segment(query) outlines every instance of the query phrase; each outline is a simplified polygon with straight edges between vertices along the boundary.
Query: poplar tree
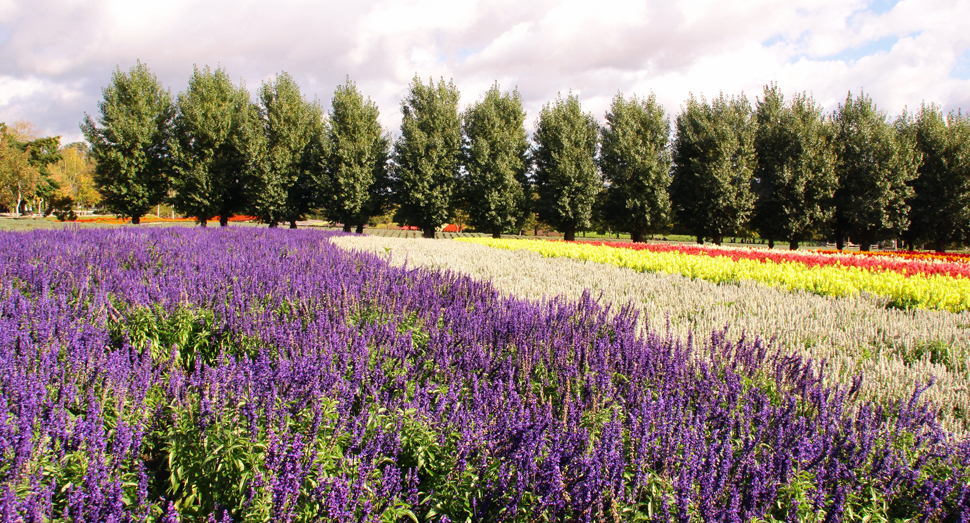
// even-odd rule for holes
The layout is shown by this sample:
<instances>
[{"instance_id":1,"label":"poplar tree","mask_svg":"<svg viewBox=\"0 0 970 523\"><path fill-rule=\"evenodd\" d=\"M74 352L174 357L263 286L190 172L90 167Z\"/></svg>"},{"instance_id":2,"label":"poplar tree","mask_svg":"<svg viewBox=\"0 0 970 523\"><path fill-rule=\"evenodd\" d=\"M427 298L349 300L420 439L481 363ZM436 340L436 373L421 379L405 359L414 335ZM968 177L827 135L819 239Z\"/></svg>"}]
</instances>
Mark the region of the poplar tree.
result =
<instances>
[{"instance_id":1,"label":"poplar tree","mask_svg":"<svg viewBox=\"0 0 970 523\"><path fill-rule=\"evenodd\" d=\"M750 186L756 163L754 148L755 123L750 105L744 95L727 99L722 93L709 104L691 95L686 106L676 120L677 134L673 149L674 165L670 191L672 203L678 221L702 242L704 237L712 237L715 244L720 244L724 235L734 233L746 225L754 207L755 196Z\"/></svg>"},{"instance_id":2,"label":"poplar tree","mask_svg":"<svg viewBox=\"0 0 970 523\"><path fill-rule=\"evenodd\" d=\"M330 153L323 167L324 178L321 182L324 192L323 208L328 219L343 223L345 232L350 232L353 225L357 225L357 233L363 233L363 227L371 217L385 212L387 199L388 166L390 139L380 126L378 106L369 98L365 100L353 82L348 78L343 86L338 86L333 97L327 137Z\"/></svg>"},{"instance_id":3,"label":"poplar tree","mask_svg":"<svg viewBox=\"0 0 970 523\"><path fill-rule=\"evenodd\" d=\"M195 218L203 227L211 217L217 216L221 226L226 226L231 215L244 211L244 178L249 165L244 151L245 127L257 124L248 91L242 86L235 86L226 72L220 68L213 72L206 66L202 71L196 67L185 92L178 95L177 102L178 112L174 121L174 136L170 146L173 160L172 203L175 211Z\"/></svg>"},{"instance_id":4,"label":"poplar tree","mask_svg":"<svg viewBox=\"0 0 970 523\"><path fill-rule=\"evenodd\" d=\"M915 194L908 184L916 176L921 156L906 133L897 133L883 112L877 110L871 99L863 93L854 99L850 91L845 102L833 113L834 137L833 142L837 160L835 169L839 185L834 195L834 215L832 225L838 249L842 249L846 237L859 244L861 250L868 250L873 243L900 235L909 225L907 200Z\"/></svg>"},{"instance_id":5,"label":"poplar tree","mask_svg":"<svg viewBox=\"0 0 970 523\"><path fill-rule=\"evenodd\" d=\"M757 159L754 186L757 198L752 223L754 229L773 246L775 239L788 239L790 249L798 249L798 243L811 237L831 218L831 198L836 188L835 159L830 143L829 129L824 119L821 107L805 93L795 95L788 104L777 86L773 84L764 88L764 98L757 101L756 117L758 125L754 143Z\"/></svg>"},{"instance_id":6,"label":"poplar tree","mask_svg":"<svg viewBox=\"0 0 970 523\"><path fill-rule=\"evenodd\" d=\"M970 119L961 113L951 113L945 119L939 106L924 104L915 118L905 114L897 121L897 128L911 140L922 155L917 177L910 182L915 194L906 202L910 205L910 226L904 235L910 245L917 243L930 243L937 252L944 252L947 244L967 241L970 236Z\"/></svg>"},{"instance_id":7,"label":"poplar tree","mask_svg":"<svg viewBox=\"0 0 970 523\"><path fill-rule=\"evenodd\" d=\"M633 242L643 242L647 234L660 232L669 226L671 207L668 191L672 161L669 143L670 123L653 93L646 99L633 98L626 100L620 93L614 97L610 110L606 115L606 123L601 133L601 145L600 164L607 187L605 192L602 213L604 220L612 229L629 232Z\"/></svg>"},{"instance_id":8,"label":"poplar tree","mask_svg":"<svg viewBox=\"0 0 970 523\"><path fill-rule=\"evenodd\" d=\"M147 66L140 61L125 74L116 68L110 85L102 90L103 100L99 103L100 117L96 120L89 115L80 126L91 148L90 153L96 165L94 178L102 197L102 203L108 211L130 218L134 225L156 205L162 202L168 192L171 163L168 149L175 109L170 92L165 89Z\"/></svg>"},{"instance_id":9,"label":"poplar tree","mask_svg":"<svg viewBox=\"0 0 970 523\"><path fill-rule=\"evenodd\" d=\"M494 238L500 238L502 231L520 226L524 222L529 200L527 173L529 165L529 141L524 125L526 114L522 106L521 95L516 91L502 94L497 83L491 87L482 100L474 103L466 111L463 118L465 176L463 180L463 189L471 224L478 229L490 232Z\"/></svg>"},{"instance_id":10,"label":"poplar tree","mask_svg":"<svg viewBox=\"0 0 970 523\"><path fill-rule=\"evenodd\" d=\"M453 82L445 83L442 77L436 86L432 78L426 86L416 75L409 87L409 91L401 106L403 115L401 127L401 136L395 144L395 160L394 183L399 206L396 216L397 221L422 228L424 238L434 238L437 227L446 222L453 211L461 151L461 119L458 111L459 93Z\"/></svg>"},{"instance_id":11,"label":"poplar tree","mask_svg":"<svg viewBox=\"0 0 970 523\"><path fill-rule=\"evenodd\" d=\"M260 156L253 163L256 167L250 187L251 205L256 218L274 228L281 222L289 222L291 228L297 228L297 220L302 220L319 198L319 189L314 181L320 179L320 167L327 152L324 137L326 131L323 113L319 105L304 98L298 86L291 76L284 72L277 75L274 81L264 84L259 91L262 121L263 139L255 142L249 137L250 143L245 146L251 157L254 153Z\"/></svg>"},{"instance_id":12,"label":"poplar tree","mask_svg":"<svg viewBox=\"0 0 970 523\"><path fill-rule=\"evenodd\" d=\"M583 112L578 98L571 94L564 99L558 96L555 103L544 105L536 124L535 140L536 146L534 155L536 168L535 179L539 217L563 233L565 241L574 241L576 230L591 227L593 208L597 196L604 187L596 163L599 128L592 114Z\"/></svg>"}]
</instances>

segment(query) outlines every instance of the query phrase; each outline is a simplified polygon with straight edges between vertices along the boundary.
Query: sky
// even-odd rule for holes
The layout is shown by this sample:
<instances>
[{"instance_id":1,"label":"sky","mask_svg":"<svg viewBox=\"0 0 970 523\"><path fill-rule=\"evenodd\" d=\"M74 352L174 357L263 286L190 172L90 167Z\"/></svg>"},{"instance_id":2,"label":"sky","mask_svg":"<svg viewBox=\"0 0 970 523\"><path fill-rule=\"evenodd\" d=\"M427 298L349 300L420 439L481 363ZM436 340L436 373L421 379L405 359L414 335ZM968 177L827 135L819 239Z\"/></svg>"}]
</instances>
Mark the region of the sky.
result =
<instances>
[{"instance_id":1,"label":"sky","mask_svg":"<svg viewBox=\"0 0 970 523\"><path fill-rule=\"evenodd\" d=\"M527 111L527 127L531 130L542 106L572 92L601 122L615 94L655 96L673 120L689 96L746 95L753 105L767 83L775 82L786 95L807 91L827 111L833 111L851 93L866 92L889 117L934 102L947 111L970 107L970 0L596 0L574 1L518 0L412 0L406 1L256 0L0 0L0 122L31 121L42 135L61 135L63 144L84 139L78 127L87 114L97 117L101 92L117 68L125 72L140 59L174 95L185 89L194 66L220 67L254 93L283 70L295 78L305 96L329 110L331 94L348 77L380 106L382 124L396 135L401 121L400 104L413 78L454 80L464 106L479 100L496 81L503 90L519 89Z\"/></svg>"}]
</instances>

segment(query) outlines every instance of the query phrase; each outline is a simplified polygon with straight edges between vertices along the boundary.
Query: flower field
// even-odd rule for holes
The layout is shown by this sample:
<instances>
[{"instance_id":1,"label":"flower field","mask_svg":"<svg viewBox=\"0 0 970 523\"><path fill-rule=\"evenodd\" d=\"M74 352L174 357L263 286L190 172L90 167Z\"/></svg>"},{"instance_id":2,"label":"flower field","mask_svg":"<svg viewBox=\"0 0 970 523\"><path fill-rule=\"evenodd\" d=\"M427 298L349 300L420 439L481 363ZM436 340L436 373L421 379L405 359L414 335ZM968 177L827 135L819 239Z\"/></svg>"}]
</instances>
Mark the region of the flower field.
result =
<instances>
[{"instance_id":1,"label":"flower field","mask_svg":"<svg viewBox=\"0 0 970 523\"><path fill-rule=\"evenodd\" d=\"M857 256L886 257L905 259L915 259L945 261L970 261L970 253L942 252L944 253L921 251L843 251L843 254L849 254ZM837 251L822 251L829 253L837 253Z\"/></svg>"},{"instance_id":2,"label":"flower field","mask_svg":"<svg viewBox=\"0 0 970 523\"><path fill-rule=\"evenodd\" d=\"M120 229L0 234L0 410L0 512L4 521L844 521L868 517L958 521L970 514L970 444L946 431L916 393L894 402L873 404L856 400L862 385L828 387L813 362L772 352L756 336L737 341L721 334L684 341L671 332L644 332L632 308L612 309L589 298L532 301L504 295L487 283L440 269L392 266L385 257L338 249L339 235L268 229Z\"/></svg>"},{"instance_id":3,"label":"flower field","mask_svg":"<svg viewBox=\"0 0 970 523\"><path fill-rule=\"evenodd\" d=\"M811 253L799 254L748 249L708 249L693 246L652 244L632 247L615 247L610 245L519 240L496 240L488 238L470 238L462 240L505 249L528 249L547 256L570 257L601 263L608 263L642 272L667 272L715 282L733 282L749 280L794 290L803 290L821 295L840 296L854 296L864 292L886 297L892 305L903 308L920 307L958 312L970 309L970 280L957 270L966 271L967 264L960 262L929 262L921 260L899 260ZM930 269L936 265L940 266L938 273Z\"/></svg>"},{"instance_id":4,"label":"flower field","mask_svg":"<svg viewBox=\"0 0 970 523\"><path fill-rule=\"evenodd\" d=\"M864 378L856 400L887 404L910 396L915 387L934 382L921 396L935 405L941 424L958 433L970 433L970 389L970 310L957 313L935 310L886 307L886 300L870 294L851 297L821 296L803 291L791 291L746 280L731 284L692 279L678 274L639 272L608 264L589 263L575 258L546 257L532 251L497 249L474 243L446 241L423 242L365 236L341 236L331 240L341 247L387 256L392 265L408 264L456 271L490 283L505 294L540 302L559 295L577 300L587 293L615 307L631 307L639 313L638 321L645 332L669 332L685 342L695 334L717 332L733 341L756 336L768 342L772 350L825 362L826 381L849 386L860 373Z\"/></svg>"},{"instance_id":5,"label":"flower field","mask_svg":"<svg viewBox=\"0 0 970 523\"><path fill-rule=\"evenodd\" d=\"M874 272L895 272L905 275L939 275L955 277L970 277L970 259L961 254L938 254L899 252L863 252L813 251L799 250L791 251L756 248L716 247L687 244L675 244L659 243L645 244L610 242L584 242L583 245L612 247L651 252L673 252L694 255L730 258L735 261L744 260L779 263L796 263L809 267L852 267Z\"/></svg>"}]
</instances>

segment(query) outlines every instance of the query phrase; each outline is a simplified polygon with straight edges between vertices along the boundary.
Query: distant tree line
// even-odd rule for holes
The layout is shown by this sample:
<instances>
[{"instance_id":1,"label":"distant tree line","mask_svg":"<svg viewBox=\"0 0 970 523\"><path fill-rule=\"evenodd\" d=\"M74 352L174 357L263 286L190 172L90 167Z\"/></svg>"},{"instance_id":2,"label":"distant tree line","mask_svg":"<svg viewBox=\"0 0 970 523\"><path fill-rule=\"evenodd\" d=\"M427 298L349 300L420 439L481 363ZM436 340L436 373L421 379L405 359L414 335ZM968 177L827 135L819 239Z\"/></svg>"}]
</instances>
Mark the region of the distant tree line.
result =
<instances>
[{"instance_id":1,"label":"distant tree line","mask_svg":"<svg viewBox=\"0 0 970 523\"><path fill-rule=\"evenodd\" d=\"M868 249L871 244L894 239L942 250L949 245L970 244L970 118L958 112L944 116L938 106L924 104L916 114L904 113L892 122L865 94L851 95L829 115L805 92L786 99L774 83L752 105L744 95L708 100L691 95L672 125L656 98L615 95L602 127L571 93L543 106L530 141L521 95L493 85L483 97L459 112L459 91L452 82L413 79L403 102L400 134L395 141L380 125L378 107L349 79L335 90L329 112L305 98L292 78L283 72L260 87L254 103L244 86L234 84L224 70L195 69L185 92L173 97L141 62L126 72L116 70L100 104L100 116L82 122L103 206L136 222L162 201L204 225L213 217L225 225L233 214L249 214L272 227L284 222L293 227L312 212L360 233L371 218L394 211L395 221L420 228L428 238L443 224L465 215L470 226L497 236L541 221L563 233L565 240L594 227L629 233L635 242L676 228L719 245L726 236L759 236L768 242L787 241L792 250L805 240L830 239L841 249L848 240Z\"/></svg>"},{"instance_id":2,"label":"distant tree line","mask_svg":"<svg viewBox=\"0 0 970 523\"><path fill-rule=\"evenodd\" d=\"M0 206L17 215L25 212L28 207L36 205L55 194L58 186L49 168L61 158L59 150L59 138L53 137L38 138L28 122L17 122L11 128L0 122Z\"/></svg>"},{"instance_id":3,"label":"distant tree line","mask_svg":"<svg viewBox=\"0 0 970 523\"><path fill-rule=\"evenodd\" d=\"M90 206L98 204L100 197L94 185L92 177L94 166L87 153L87 146L83 143L73 143L61 146L59 137L40 137L35 127L31 123L21 120L9 125L0 122L0 211L19 216L25 213L57 213L59 217L73 215L75 206Z\"/></svg>"}]
</instances>

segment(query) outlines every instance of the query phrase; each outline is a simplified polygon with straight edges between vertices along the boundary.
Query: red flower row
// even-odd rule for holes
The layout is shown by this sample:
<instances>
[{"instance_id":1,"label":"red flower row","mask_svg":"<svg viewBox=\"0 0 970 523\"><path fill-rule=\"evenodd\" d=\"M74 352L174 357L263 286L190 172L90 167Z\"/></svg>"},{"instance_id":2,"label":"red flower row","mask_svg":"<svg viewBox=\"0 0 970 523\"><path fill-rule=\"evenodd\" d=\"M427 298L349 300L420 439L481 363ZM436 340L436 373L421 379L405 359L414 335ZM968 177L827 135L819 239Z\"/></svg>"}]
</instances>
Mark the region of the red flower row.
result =
<instances>
[{"instance_id":1,"label":"red flower row","mask_svg":"<svg viewBox=\"0 0 970 523\"><path fill-rule=\"evenodd\" d=\"M905 274L939 275L970 278L970 259L963 257L947 259L930 259L913 256L907 257L853 255L845 252L829 251L780 251L761 249L722 247L707 247L698 245L657 243L641 244L610 242L583 242L589 244L655 252L675 252L692 255L729 257L736 261L742 259L776 263L799 263L810 267L819 266L833 266L856 267L872 271L890 271Z\"/></svg>"}]
</instances>

